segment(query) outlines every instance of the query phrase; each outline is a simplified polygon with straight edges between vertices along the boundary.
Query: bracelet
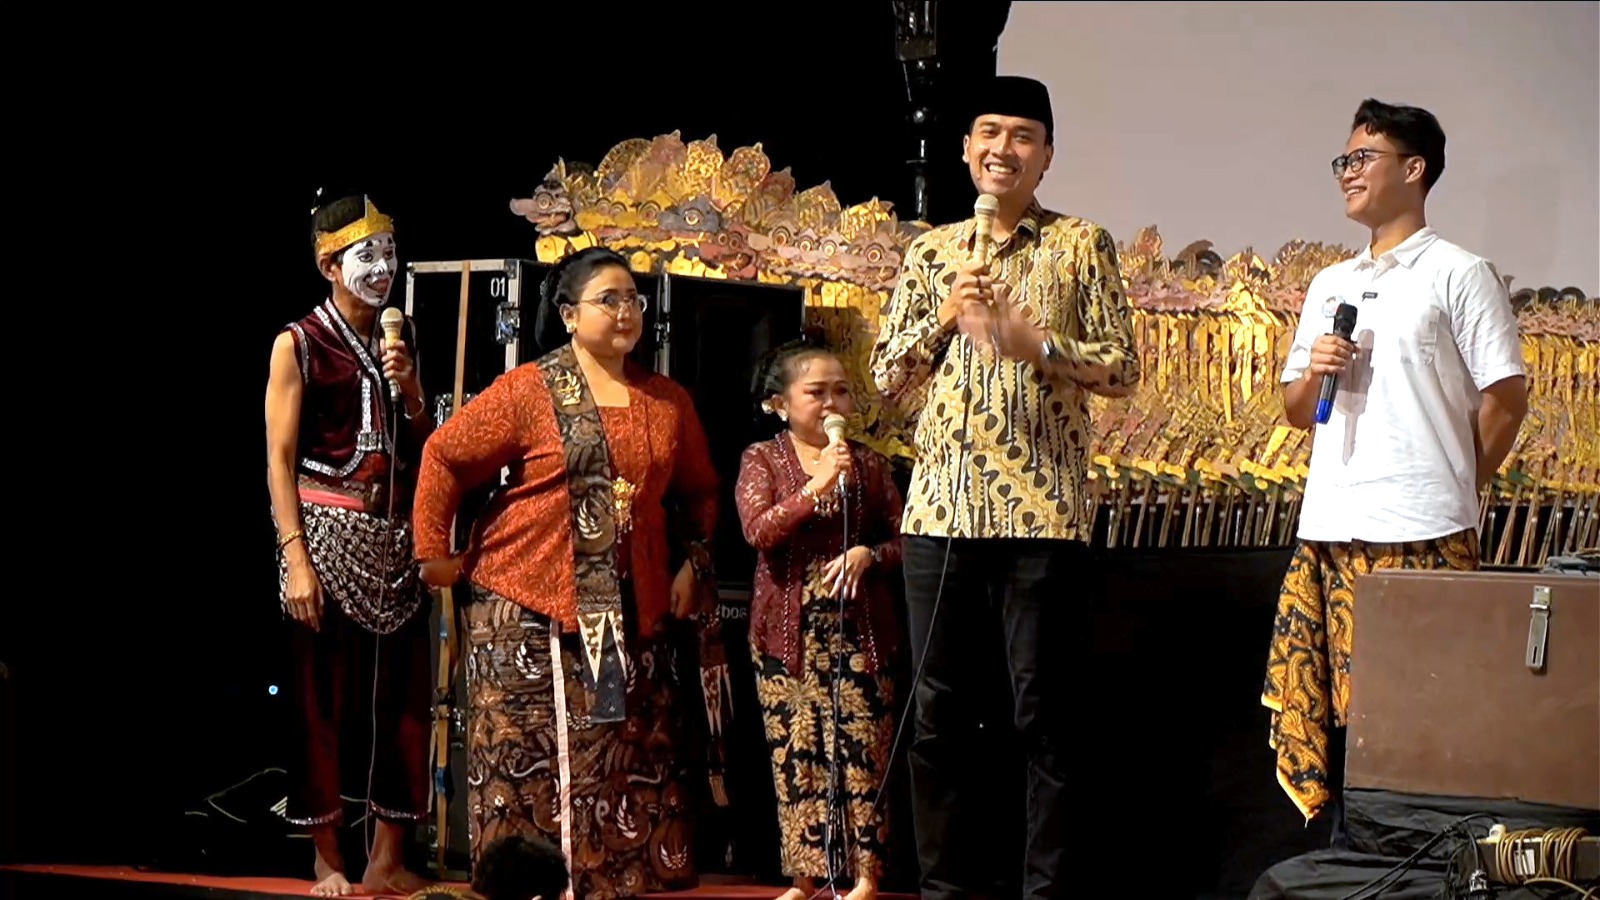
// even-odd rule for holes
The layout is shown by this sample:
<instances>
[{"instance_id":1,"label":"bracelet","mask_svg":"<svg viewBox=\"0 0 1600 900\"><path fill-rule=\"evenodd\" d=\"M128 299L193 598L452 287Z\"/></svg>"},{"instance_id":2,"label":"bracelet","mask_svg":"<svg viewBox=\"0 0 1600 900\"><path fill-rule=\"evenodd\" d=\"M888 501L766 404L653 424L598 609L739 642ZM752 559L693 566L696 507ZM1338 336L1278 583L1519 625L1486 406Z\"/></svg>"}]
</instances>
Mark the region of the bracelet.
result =
<instances>
[{"instance_id":1,"label":"bracelet","mask_svg":"<svg viewBox=\"0 0 1600 900\"><path fill-rule=\"evenodd\" d=\"M302 539L304 536L303 530L299 529L295 529L283 537L278 541L277 548L280 552L289 544L298 539Z\"/></svg>"},{"instance_id":2,"label":"bracelet","mask_svg":"<svg viewBox=\"0 0 1600 900\"><path fill-rule=\"evenodd\" d=\"M713 561L710 551L705 542L696 540L689 543L688 548L688 561L697 580L704 584L710 584L714 579L715 575Z\"/></svg>"},{"instance_id":3,"label":"bracelet","mask_svg":"<svg viewBox=\"0 0 1600 900\"><path fill-rule=\"evenodd\" d=\"M837 496L831 492L825 495L820 495L807 484L799 491L800 496L810 501L813 507L814 513L825 518L830 517L836 512L839 504Z\"/></svg>"}]
</instances>

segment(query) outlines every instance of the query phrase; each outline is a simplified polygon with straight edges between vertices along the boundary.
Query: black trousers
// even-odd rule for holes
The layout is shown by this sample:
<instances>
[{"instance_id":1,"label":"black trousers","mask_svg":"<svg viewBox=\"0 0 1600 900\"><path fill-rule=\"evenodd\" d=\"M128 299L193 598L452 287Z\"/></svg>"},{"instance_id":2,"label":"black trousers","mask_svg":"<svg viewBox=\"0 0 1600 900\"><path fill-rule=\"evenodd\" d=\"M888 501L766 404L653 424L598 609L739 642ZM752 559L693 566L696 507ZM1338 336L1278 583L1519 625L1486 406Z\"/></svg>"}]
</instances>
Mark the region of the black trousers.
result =
<instances>
[{"instance_id":1,"label":"black trousers","mask_svg":"<svg viewBox=\"0 0 1600 900\"><path fill-rule=\"evenodd\" d=\"M1062 866L1066 851L1064 705L1068 688L1067 673L1079 637L1087 638L1087 599L1073 586L1090 556L1084 543L1050 540L967 540L906 536L903 552L912 672L922 672L914 693L914 737L908 752L914 824L923 898L985 897L1019 892L1026 898L1065 897ZM992 848L988 837L1006 830L1025 801L1023 852L1013 855L1016 846ZM1023 756L1025 795L1015 797L1017 779L1011 755L995 750L1011 742L997 741L995 731L1012 731ZM996 704L990 674L995 661L1009 682L1010 710Z\"/></svg>"}]
</instances>

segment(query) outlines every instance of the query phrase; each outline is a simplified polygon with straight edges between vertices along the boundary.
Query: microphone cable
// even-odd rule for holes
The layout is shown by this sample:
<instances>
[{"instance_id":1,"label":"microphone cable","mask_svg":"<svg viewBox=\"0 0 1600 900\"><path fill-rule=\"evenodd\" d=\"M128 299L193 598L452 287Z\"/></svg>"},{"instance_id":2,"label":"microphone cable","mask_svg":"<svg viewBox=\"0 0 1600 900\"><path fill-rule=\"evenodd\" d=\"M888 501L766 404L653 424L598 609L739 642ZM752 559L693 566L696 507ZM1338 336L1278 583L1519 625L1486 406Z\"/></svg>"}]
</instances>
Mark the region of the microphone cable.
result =
<instances>
[{"instance_id":1,"label":"microphone cable","mask_svg":"<svg viewBox=\"0 0 1600 900\"><path fill-rule=\"evenodd\" d=\"M873 805L867 817L869 823L875 820L882 811L896 755L908 724L915 714L916 692L923 679L943 597L955 536L950 533L945 536L945 547L940 573L928 619L928 626L920 652L920 660L909 682L895 734L885 761L884 771L877 786ZM971 454L970 413L977 395L972 380L974 346L965 353L963 361L963 398L959 448L961 464L958 477L970 480L969 466ZM951 494L952 508L959 508L955 495L957 487L952 486ZM819 891L808 900L816 900L823 893ZM951 340L959 342L965 335L957 335ZM857 840L852 850L852 857L859 845ZM981 487L981 478L976 485Z\"/></svg>"},{"instance_id":2,"label":"microphone cable","mask_svg":"<svg viewBox=\"0 0 1600 900\"><path fill-rule=\"evenodd\" d=\"M874 802L866 816L867 828L882 812L897 752L906 732L906 727L915 715L916 692L924 676L946 582L954 538L953 534L947 534L940 574L928 620L928 628L923 640L918 663L909 682L889 751L884 758L884 770L875 789ZM965 473L970 453L970 413L973 396L966 396L963 403L960 451L962 473ZM963 361L964 391L971 391L972 354L969 350ZM859 835L852 837L850 855L854 857L859 850ZM818 900L826 889L818 889L807 900ZM834 709L836 723L838 706L836 698ZM903 542L906 535L899 534L896 522L898 535ZM848 545L848 530L843 541ZM952 503L954 506L954 491L952 487Z\"/></svg>"},{"instance_id":3,"label":"microphone cable","mask_svg":"<svg viewBox=\"0 0 1600 900\"><path fill-rule=\"evenodd\" d=\"M836 825L844 826L845 811L838 806L838 786L841 771L840 710L841 697L840 684L845 663L845 618L847 610L846 593L843 586L851 543L849 489L843 473L838 474L835 489L840 496L841 540L840 573L836 576L833 590L837 603L837 615L830 644L831 666L829 692L831 708L831 737L828 748L830 758L828 796L824 829L824 854L827 886L813 895L813 900L825 891L838 900L837 880L840 873L835 870ZM839 861L848 872L849 859L842 856Z\"/></svg>"},{"instance_id":4,"label":"microphone cable","mask_svg":"<svg viewBox=\"0 0 1600 900\"><path fill-rule=\"evenodd\" d=\"M383 545L378 574L379 584L376 608L381 610L387 598L395 528L397 478L399 466L399 434L401 410L405 399L401 394L398 400L391 397L388 404L385 440L389 458ZM363 841L366 857L366 866L370 867L375 840L371 821L377 808L373 798L378 738L378 702L380 687L382 634L374 631L372 666L373 672L370 707L369 761L365 794L366 809L363 815ZM388 380L380 377L379 389L387 396ZM378 357L380 376L382 353ZM422 414L426 414L426 402Z\"/></svg>"}]
</instances>

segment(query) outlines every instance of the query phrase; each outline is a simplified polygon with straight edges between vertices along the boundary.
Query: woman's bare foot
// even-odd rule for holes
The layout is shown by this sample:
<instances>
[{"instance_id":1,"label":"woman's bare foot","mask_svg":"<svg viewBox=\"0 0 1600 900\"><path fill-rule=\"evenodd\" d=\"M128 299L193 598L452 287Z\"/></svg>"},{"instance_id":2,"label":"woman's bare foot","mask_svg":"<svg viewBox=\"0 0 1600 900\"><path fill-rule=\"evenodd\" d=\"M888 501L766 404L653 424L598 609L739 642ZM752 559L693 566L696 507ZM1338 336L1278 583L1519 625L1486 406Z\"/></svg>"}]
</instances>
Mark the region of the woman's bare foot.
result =
<instances>
[{"instance_id":1,"label":"woman's bare foot","mask_svg":"<svg viewBox=\"0 0 1600 900\"><path fill-rule=\"evenodd\" d=\"M877 895L875 879L860 878L854 888L847 893L846 900L876 900Z\"/></svg>"}]
</instances>

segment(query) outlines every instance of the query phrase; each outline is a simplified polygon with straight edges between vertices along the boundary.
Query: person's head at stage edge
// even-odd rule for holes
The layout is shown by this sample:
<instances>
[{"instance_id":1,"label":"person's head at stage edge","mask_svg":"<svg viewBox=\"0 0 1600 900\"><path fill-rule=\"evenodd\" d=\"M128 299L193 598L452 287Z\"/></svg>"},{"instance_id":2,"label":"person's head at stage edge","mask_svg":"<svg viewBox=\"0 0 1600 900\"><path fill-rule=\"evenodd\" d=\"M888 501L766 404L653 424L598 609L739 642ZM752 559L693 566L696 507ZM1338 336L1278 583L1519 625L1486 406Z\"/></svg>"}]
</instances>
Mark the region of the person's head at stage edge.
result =
<instances>
[{"instance_id":1,"label":"person's head at stage edge","mask_svg":"<svg viewBox=\"0 0 1600 900\"><path fill-rule=\"evenodd\" d=\"M452 886L431 885L411 895L407 900L559 900L570 885L564 854L557 847L545 841L519 836L508 836L494 841L488 845L474 871L470 890Z\"/></svg>"},{"instance_id":2,"label":"person's head at stage edge","mask_svg":"<svg viewBox=\"0 0 1600 900\"><path fill-rule=\"evenodd\" d=\"M847 375L839 358L816 337L807 337L781 346L771 351L758 363L753 383L754 398L762 412L777 417L797 439L811 446L822 447L829 442L822 424L829 415L837 414L849 418L854 412L853 397Z\"/></svg>"},{"instance_id":3,"label":"person's head at stage edge","mask_svg":"<svg viewBox=\"0 0 1600 900\"><path fill-rule=\"evenodd\" d=\"M1352 120L1351 131L1343 153L1333 160L1333 170L1344 198L1347 217L1377 232L1391 224L1403 224L1409 233L1425 225L1425 199L1444 171L1446 137L1437 119L1428 110L1367 99L1361 103Z\"/></svg>"},{"instance_id":4,"label":"person's head at stage edge","mask_svg":"<svg viewBox=\"0 0 1600 900\"><path fill-rule=\"evenodd\" d=\"M1053 115L1049 93L1045 85L1034 79L1017 76L1000 76L986 82L974 91L967 104L970 115L968 131L963 140L963 160L967 163L972 180L979 193L995 195L1000 201L999 219L1004 223L1014 222L1034 200L1036 190L1053 159Z\"/></svg>"},{"instance_id":5,"label":"person's head at stage edge","mask_svg":"<svg viewBox=\"0 0 1600 900\"><path fill-rule=\"evenodd\" d=\"M396 245L393 221L377 209L367 196L359 194L343 195L324 203L323 192L318 193L318 204L313 211L313 245L317 268L333 287L335 299L352 299L373 310L387 304L396 271Z\"/></svg>"},{"instance_id":6,"label":"person's head at stage edge","mask_svg":"<svg viewBox=\"0 0 1600 900\"><path fill-rule=\"evenodd\" d=\"M487 900L558 900L570 885L564 855L554 845L541 840L518 836L511 836L496 840L487 848L475 869L472 885L474 891Z\"/></svg>"},{"instance_id":7,"label":"person's head at stage edge","mask_svg":"<svg viewBox=\"0 0 1600 900\"><path fill-rule=\"evenodd\" d=\"M539 313L535 323L535 340L541 351L548 351L570 342L599 361L619 361L632 351L642 334L646 301L638 292L628 263L619 253L603 247L590 247L567 256L547 274L541 287Z\"/></svg>"}]
</instances>

